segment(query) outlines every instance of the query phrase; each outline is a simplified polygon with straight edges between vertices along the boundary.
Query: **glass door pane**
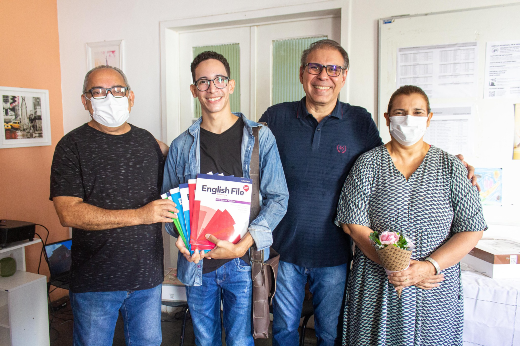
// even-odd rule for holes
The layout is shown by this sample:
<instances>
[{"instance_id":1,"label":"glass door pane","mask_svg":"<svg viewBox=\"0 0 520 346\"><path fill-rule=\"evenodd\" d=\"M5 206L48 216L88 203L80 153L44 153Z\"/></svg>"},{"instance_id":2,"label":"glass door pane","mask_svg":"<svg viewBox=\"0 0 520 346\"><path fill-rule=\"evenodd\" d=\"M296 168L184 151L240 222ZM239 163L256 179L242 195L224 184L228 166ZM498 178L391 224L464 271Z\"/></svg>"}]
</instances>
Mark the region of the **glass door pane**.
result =
<instances>
[{"instance_id":1,"label":"glass door pane","mask_svg":"<svg viewBox=\"0 0 520 346\"><path fill-rule=\"evenodd\" d=\"M235 80L236 85L234 93L230 95L231 111L236 112L240 111L247 115L249 111L250 87L251 35L251 31L250 27L239 27L234 28L203 30L183 33L179 35L179 50L186 53L179 55L179 80L180 84L179 103L179 112L180 116L179 127L180 132L185 131L194 121L200 117L200 105L197 99L194 99L189 87L193 83L190 66L193 60L196 55L204 51L210 50L215 51L225 56L230 65L230 77Z\"/></svg>"},{"instance_id":2,"label":"glass door pane","mask_svg":"<svg viewBox=\"0 0 520 346\"><path fill-rule=\"evenodd\" d=\"M324 38L329 38L340 42L340 28L341 22L339 17L326 17L324 18L310 19L262 25L257 27L256 36L256 88L254 104L256 112L255 119L259 119L269 106L282 102L301 100L304 95L303 89L299 80L300 60L301 54L311 43Z\"/></svg>"},{"instance_id":3,"label":"glass door pane","mask_svg":"<svg viewBox=\"0 0 520 346\"><path fill-rule=\"evenodd\" d=\"M272 105L284 102L292 101L301 99L305 94L299 80L299 76L300 60L302 52L312 43L322 39L326 39L328 36L320 36L316 37L302 38L280 40L273 41L273 45L272 94Z\"/></svg>"}]
</instances>

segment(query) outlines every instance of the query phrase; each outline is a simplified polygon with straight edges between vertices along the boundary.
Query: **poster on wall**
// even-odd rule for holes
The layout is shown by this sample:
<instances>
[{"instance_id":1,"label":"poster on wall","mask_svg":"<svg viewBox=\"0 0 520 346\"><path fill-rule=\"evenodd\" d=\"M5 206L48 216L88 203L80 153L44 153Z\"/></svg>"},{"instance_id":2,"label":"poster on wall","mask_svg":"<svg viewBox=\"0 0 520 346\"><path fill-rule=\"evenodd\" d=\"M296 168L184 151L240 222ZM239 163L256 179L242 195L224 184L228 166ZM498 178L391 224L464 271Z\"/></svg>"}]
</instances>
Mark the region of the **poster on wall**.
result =
<instances>
[{"instance_id":1,"label":"poster on wall","mask_svg":"<svg viewBox=\"0 0 520 346\"><path fill-rule=\"evenodd\" d=\"M87 71L95 67L102 65L106 65L115 67L119 68L123 71L123 40L118 40L114 41L108 41L89 43L86 44L87 52Z\"/></svg>"},{"instance_id":2,"label":"poster on wall","mask_svg":"<svg viewBox=\"0 0 520 346\"><path fill-rule=\"evenodd\" d=\"M397 58L397 76L396 80L398 88L404 85L417 85L425 91L429 98L444 98L475 97L477 94L477 87L478 77L477 73L478 61L478 46L477 42L411 47L403 47L398 49Z\"/></svg>"},{"instance_id":3,"label":"poster on wall","mask_svg":"<svg viewBox=\"0 0 520 346\"><path fill-rule=\"evenodd\" d=\"M2 100L2 117L4 124L4 129L0 138L0 148L11 148L35 146L44 146L51 145L51 130L50 121L49 98L48 90L19 88L11 87L0 87L0 93Z\"/></svg>"},{"instance_id":4,"label":"poster on wall","mask_svg":"<svg viewBox=\"0 0 520 346\"><path fill-rule=\"evenodd\" d=\"M483 205L487 205L502 206L502 168L475 168L475 174L478 180L478 183L481 188L480 194L480 198Z\"/></svg>"},{"instance_id":5,"label":"poster on wall","mask_svg":"<svg viewBox=\"0 0 520 346\"><path fill-rule=\"evenodd\" d=\"M484 98L495 98L520 97L520 41L508 41L506 42L488 42L486 48L485 82L484 93Z\"/></svg>"}]
</instances>

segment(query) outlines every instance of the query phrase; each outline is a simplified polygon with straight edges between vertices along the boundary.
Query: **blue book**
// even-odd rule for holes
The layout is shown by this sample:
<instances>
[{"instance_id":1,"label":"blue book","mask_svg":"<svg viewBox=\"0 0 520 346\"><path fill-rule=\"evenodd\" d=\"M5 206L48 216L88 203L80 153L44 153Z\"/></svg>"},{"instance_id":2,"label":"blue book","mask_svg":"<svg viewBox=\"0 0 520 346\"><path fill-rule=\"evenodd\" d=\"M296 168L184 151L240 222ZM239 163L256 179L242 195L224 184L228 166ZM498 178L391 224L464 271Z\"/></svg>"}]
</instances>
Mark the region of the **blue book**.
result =
<instances>
[{"instance_id":1,"label":"blue book","mask_svg":"<svg viewBox=\"0 0 520 346\"><path fill-rule=\"evenodd\" d=\"M172 200L176 205L176 209L178 210L178 214L177 214L179 221L184 237L187 241L187 246L186 244L187 249L191 252L191 247L189 243L189 234L186 228L186 224L185 222L183 206L180 192L179 188L175 188L170 190L170 193Z\"/></svg>"}]
</instances>

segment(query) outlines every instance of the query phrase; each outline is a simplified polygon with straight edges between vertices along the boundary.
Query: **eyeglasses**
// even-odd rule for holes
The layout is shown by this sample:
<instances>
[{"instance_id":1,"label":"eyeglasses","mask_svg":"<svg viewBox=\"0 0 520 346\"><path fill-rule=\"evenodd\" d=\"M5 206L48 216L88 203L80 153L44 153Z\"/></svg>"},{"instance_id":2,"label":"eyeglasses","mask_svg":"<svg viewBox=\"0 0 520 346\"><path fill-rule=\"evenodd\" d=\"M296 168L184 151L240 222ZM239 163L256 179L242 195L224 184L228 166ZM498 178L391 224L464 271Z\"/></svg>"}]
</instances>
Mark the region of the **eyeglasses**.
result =
<instances>
[{"instance_id":1,"label":"eyeglasses","mask_svg":"<svg viewBox=\"0 0 520 346\"><path fill-rule=\"evenodd\" d=\"M121 98L126 96L126 92L129 90L127 87L123 87L115 86L116 87L108 88L103 88L99 87L93 88L87 91L87 92L91 94L94 99L103 99L107 97L109 90L110 92L114 98Z\"/></svg>"},{"instance_id":2,"label":"eyeglasses","mask_svg":"<svg viewBox=\"0 0 520 346\"><path fill-rule=\"evenodd\" d=\"M309 74L317 75L321 74L323 68L326 68L326 72L328 76L333 77L337 77L341 75L343 71L347 69L337 65L323 65L316 63L307 63L305 66Z\"/></svg>"},{"instance_id":3,"label":"eyeglasses","mask_svg":"<svg viewBox=\"0 0 520 346\"><path fill-rule=\"evenodd\" d=\"M202 92L208 90L212 81L213 81L214 84L216 88L221 89L225 88L228 84L229 80L229 78L225 76L218 76L213 79L200 79L194 82L194 84L198 90Z\"/></svg>"}]
</instances>

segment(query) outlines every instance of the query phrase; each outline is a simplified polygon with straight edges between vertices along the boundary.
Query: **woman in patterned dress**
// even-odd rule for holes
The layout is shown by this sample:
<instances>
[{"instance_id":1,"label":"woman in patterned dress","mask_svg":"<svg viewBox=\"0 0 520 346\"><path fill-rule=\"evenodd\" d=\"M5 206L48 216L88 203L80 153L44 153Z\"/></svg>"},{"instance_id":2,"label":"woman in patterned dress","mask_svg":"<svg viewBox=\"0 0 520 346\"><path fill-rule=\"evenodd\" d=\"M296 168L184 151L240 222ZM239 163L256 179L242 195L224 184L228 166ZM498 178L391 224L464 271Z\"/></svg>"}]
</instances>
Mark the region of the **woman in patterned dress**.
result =
<instances>
[{"instance_id":1,"label":"woman in patterned dress","mask_svg":"<svg viewBox=\"0 0 520 346\"><path fill-rule=\"evenodd\" d=\"M344 185L338 207L336 222L353 240L356 246L354 261L347 287L343 340L343 345L388 345L447 346L462 345L463 315L463 300L459 261L475 246L487 227L484 220L477 190L466 177L466 169L460 160L436 147L425 143L422 138L430 122L432 115L426 94L419 87L403 86L392 95L385 118L392 137L391 141L364 154L357 160ZM399 231L415 244L409 269L387 276L374 248L369 241L369 234L373 231ZM396 288L403 288L401 298L396 295Z\"/></svg>"}]
</instances>

